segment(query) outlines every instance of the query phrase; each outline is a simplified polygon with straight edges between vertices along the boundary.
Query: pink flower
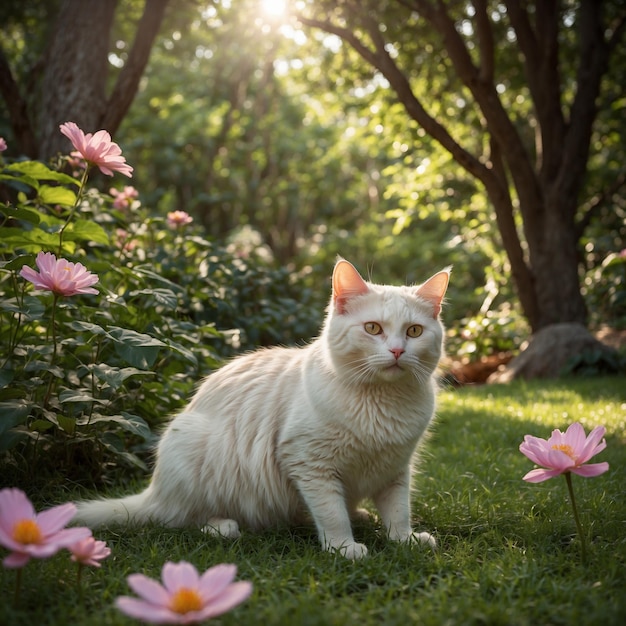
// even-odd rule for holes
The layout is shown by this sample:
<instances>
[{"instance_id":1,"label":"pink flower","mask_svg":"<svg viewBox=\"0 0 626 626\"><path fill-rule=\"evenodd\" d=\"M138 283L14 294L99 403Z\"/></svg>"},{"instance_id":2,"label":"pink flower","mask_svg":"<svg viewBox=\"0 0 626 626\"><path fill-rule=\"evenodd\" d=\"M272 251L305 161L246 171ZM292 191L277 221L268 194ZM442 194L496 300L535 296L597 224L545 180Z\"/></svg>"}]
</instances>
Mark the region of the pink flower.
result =
<instances>
[{"instance_id":1,"label":"pink flower","mask_svg":"<svg viewBox=\"0 0 626 626\"><path fill-rule=\"evenodd\" d=\"M83 172L80 170L86 170L88 163L80 156L71 156L67 158L67 163L72 169L72 174L75 178L81 176Z\"/></svg>"},{"instance_id":2,"label":"pink flower","mask_svg":"<svg viewBox=\"0 0 626 626\"><path fill-rule=\"evenodd\" d=\"M76 150L70 156L81 157L89 163L97 166L103 174L111 176L117 171L131 178L133 168L127 164L125 159L121 154L121 149L116 143L112 142L110 134L104 130L100 130L93 134L89 133L85 134L74 122L66 122L59 127L62 134L69 138Z\"/></svg>"},{"instance_id":3,"label":"pink flower","mask_svg":"<svg viewBox=\"0 0 626 626\"><path fill-rule=\"evenodd\" d=\"M98 276L90 272L80 263L73 263L61 258L57 260L54 254L41 252L36 256L36 264L39 269L39 273L25 264L20 271L21 276L35 285L36 289L47 290L62 296L70 296L78 294L98 294L97 290L91 287L99 281Z\"/></svg>"},{"instance_id":4,"label":"pink flower","mask_svg":"<svg viewBox=\"0 0 626 626\"><path fill-rule=\"evenodd\" d=\"M8 146L4 138L0 137L0 152L2 152L6 150Z\"/></svg>"},{"instance_id":5,"label":"pink flower","mask_svg":"<svg viewBox=\"0 0 626 626\"><path fill-rule=\"evenodd\" d=\"M37 514L31 502L21 490L14 488L0 489L0 544L13 552L3 560L3 565L8 568L21 568L32 558L47 558L64 548L90 535L92 531L83 527L68 529L64 528L76 513L76 506L71 503L56 506Z\"/></svg>"},{"instance_id":6,"label":"pink flower","mask_svg":"<svg viewBox=\"0 0 626 626\"><path fill-rule=\"evenodd\" d=\"M602 426L596 427L586 438L583 426L578 422L570 425L565 433L557 429L553 430L552 435L547 441L527 434L519 449L526 457L543 468L533 470L526 474L523 479L532 483L541 482L558 475L570 472L586 477L592 477L600 475L608 470L609 466L607 462L585 465L588 460L606 448L606 442L602 438L607 430Z\"/></svg>"},{"instance_id":7,"label":"pink flower","mask_svg":"<svg viewBox=\"0 0 626 626\"><path fill-rule=\"evenodd\" d=\"M167 214L167 222L170 227L173 228L181 227L190 223L193 221L192 217L185 211L176 210Z\"/></svg>"},{"instance_id":8,"label":"pink flower","mask_svg":"<svg viewBox=\"0 0 626 626\"><path fill-rule=\"evenodd\" d=\"M72 555L70 559L80 564L97 567L101 566L100 561L108 557L111 552L104 541L97 541L91 536L78 541L68 547Z\"/></svg>"},{"instance_id":9,"label":"pink flower","mask_svg":"<svg viewBox=\"0 0 626 626\"><path fill-rule=\"evenodd\" d=\"M139 595L140 599L125 596L117 598L116 605L121 611L134 618L154 623L173 623L186 624L197 623L227 612L248 598L252 591L252 583L245 581L233 582L236 572L236 565L221 564L208 569L201 577L194 566L186 562L175 563L167 561L162 568L162 584L141 574L132 574L127 579L130 587Z\"/></svg>"},{"instance_id":10,"label":"pink flower","mask_svg":"<svg viewBox=\"0 0 626 626\"><path fill-rule=\"evenodd\" d=\"M115 188L110 188L110 193L114 198L113 207L119 209L125 209L131 207L132 201L138 197L138 191L132 186L125 186L123 190L121 191Z\"/></svg>"}]
</instances>

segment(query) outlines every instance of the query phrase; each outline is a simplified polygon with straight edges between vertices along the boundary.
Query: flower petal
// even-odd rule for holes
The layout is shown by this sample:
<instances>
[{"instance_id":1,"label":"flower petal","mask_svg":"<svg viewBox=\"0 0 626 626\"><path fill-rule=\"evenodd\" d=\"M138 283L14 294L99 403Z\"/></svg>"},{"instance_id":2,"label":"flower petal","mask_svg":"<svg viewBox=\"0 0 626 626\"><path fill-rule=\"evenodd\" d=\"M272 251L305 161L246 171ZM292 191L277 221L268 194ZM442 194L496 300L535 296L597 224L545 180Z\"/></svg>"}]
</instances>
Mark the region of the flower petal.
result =
<instances>
[{"instance_id":1,"label":"flower petal","mask_svg":"<svg viewBox=\"0 0 626 626\"><path fill-rule=\"evenodd\" d=\"M595 464L588 464L576 467L570 470L571 472L584 477L595 477L609 470L609 466L608 462L603 462Z\"/></svg>"},{"instance_id":2,"label":"flower petal","mask_svg":"<svg viewBox=\"0 0 626 626\"><path fill-rule=\"evenodd\" d=\"M125 596L120 596L115 601L116 607L124 613L139 620L154 623L182 623L175 613L165 607L159 606L131 597ZM182 613L179 617L183 617Z\"/></svg>"},{"instance_id":3,"label":"flower petal","mask_svg":"<svg viewBox=\"0 0 626 626\"><path fill-rule=\"evenodd\" d=\"M164 606L169 605L170 595L160 583L142 574L136 573L128 576L127 581L132 590L143 599L152 604Z\"/></svg>"},{"instance_id":4,"label":"flower petal","mask_svg":"<svg viewBox=\"0 0 626 626\"><path fill-rule=\"evenodd\" d=\"M237 570L236 564L219 564L209 569L201 576L198 587L201 594L205 602L209 602L221 594L234 580Z\"/></svg>"},{"instance_id":5,"label":"flower petal","mask_svg":"<svg viewBox=\"0 0 626 626\"><path fill-rule=\"evenodd\" d=\"M251 595L253 588L252 583L248 581L239 581L233 583L216 599L199 612L203 619L207 619L225 613L241 603Z\"/></svg>"},{"instance_id":6,"label":"flower petal","mask_svg":"<svg viewBox=\"0 0 626 626\"><path fill-rule=\"evenodd\" d=\"M25 553L19 552L13 552L6 557L3 561L3 566L7 568L20 568L26 565L30 559L30 555Z\"/></svg>"},{"instance_id":7,"label":"flower petal","mask_svg":"<svg viewBox=\"0 0 626 626\"><path fill-rule=\"evenodd\" d=\"M167 591L172 594L182 587L191 588L197 587L199 583L199 575L195 567L190 563L183 561L176 563L168 561L163 565L161 578L164 586Z\"/></svg>"},{"instance_id":8,"label":"flower petal","mask_svg":"<svg viewBox=\"0 0 626 626\"><path fill-rule=\"evenodd\" d=\"M542 482L563 473L563 471L554 469L534 469L527 473L522 479L528 482L535 483Z\"/></svg>"},{"instance_id":9,"label":"flower petal","mask_svg":"<svg viewBox=\"0 0 626 626\"><path fill-rule=\"evenodd\" d=\"M566 431L564 437L564 444L570 446L576 456L579 456L581 451L585 445L586 437L584 429L580 423L577 422L570 425Z\"/></svg>"},{"instance_id":10,"label":"flower petal","mask_svg":"<svg viewBox=\"0 0 626 626\"><path fill-rule=\"evenodd\" d=\"M565 471L575 466L575 461L569 455L562 451L557 449L553 449L548 452L546 463L542 464L546 467L559 470L561 472Z\"/></svg>"},{"instance_id":11,"label":"flower petal","mask_svg":"<svg viewBox=\"0 0 626 626\"><path fill-rule=\"evenodd\" d=\"M75 528L65 528L55 533L47 538L50 541L61 547L68 547L74 543L83 539L88 538L92 534L90 529L86 527L77 527Z\"/></svg>"},{"instance_id":12,"label":"flower petal","mask_svg":"<svg viewBox=\"0 0 626 626\"><path fill-rule=\"evenodd\" d=\"M599 426L594 428L584 442L579 452L579 464L586 462L588 460L606 448L606 441L601 441L605 434L606 430L605 426Z\"/></svg>"},{"instance_id":13,"label":"flower petal","mask_svg":"<svg viewBox=\"0 0 626 626\"><path fill-rule=\"evenodd\" d=\"M15 488L5 488L0 491L0 527L7 532L12 532L13 527L16 522L23 519L35 519L36 515L35 509L26 495L22 490Z\"/></svg>"},{"instance_id":14,"label":"flower petal","mask_svg":"<svg viewBox=\"0 0 626 626\"><path fill-rule=\"evenodd\" d=\"M547 452L547 442L544 440L530 435L526 435L522 444L520 444L519 449L525 456L538 465L543 465L542 461L544 453Z\"/></svg>"},{"instance_id":15,"label":"flower petal","mask_svg":"<svg viewBox=\"0 0 626 626\"><path fill-rule=\"evenodd\" d=\"M43 534L48 535L57 532L68 524L75 515L77 508L73 503L69 502L64 504L56 506L41 512L37 516L37 521Z\"/></svg>"}]
</instances>

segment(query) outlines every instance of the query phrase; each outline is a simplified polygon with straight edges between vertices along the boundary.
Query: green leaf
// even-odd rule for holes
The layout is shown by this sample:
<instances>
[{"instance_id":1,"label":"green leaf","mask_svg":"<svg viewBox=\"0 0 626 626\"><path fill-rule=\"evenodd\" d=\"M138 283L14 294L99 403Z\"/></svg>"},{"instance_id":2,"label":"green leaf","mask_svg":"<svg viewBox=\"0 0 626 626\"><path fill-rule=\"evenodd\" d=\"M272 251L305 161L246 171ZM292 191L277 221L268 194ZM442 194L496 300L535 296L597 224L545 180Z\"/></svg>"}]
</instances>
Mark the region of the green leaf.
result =
<instances>
[{"instance_id":1,"label":"green leaf","mask_svg":"<svg viewBox=\"0 0 626 626\"><path fill-rule=\"evenodd\" d=\"M23 161L9 165L6 169L11 172L17 172L21 174L37 180L52 180L61 183L79 186L80 181L66 174L52 170L42 163L38 161Z\"/></svg>"},{"instance_id":2,"label":"green leaf","mask_svg":"<svg viewBox=\"0 0 626 626\"><path fill-rule=\"evenodd\" d=\"M0 174L0 180L4 180L8 182L14 182L20 184L24 184L35 189L39 188L39 184L36 179L26 176Z\"/></svg>"},{"instance_id":3,"label":"green leaf","mask_svg":"<svg viewBox=\"0 0 626 626\"><path fill-rule=\"evenodd\" d=\"M69 225L65 232L65 238L70 241L91 241L89 242L105 245L109 245L110 239L106 231L98 223L88 220L79 219Z\"/></svg>"},{"instance_id":4,"label":"green leaf","mask_svg":"<svg viewBox=\"0 0 626 626\"><path fill-rule=\"evenodd\" d=\"M17 400L11 401L0 402L0 434L3 434L12 428L25 422L31 410L31 404L23 400Z\"/></svg>"},{"instance_id":5,"label":"green leaf","mask_svg":"<svg viewBox=\"0 0 626 626\"><path fill-rule=\"evenodd\" d=\"M59 395L59 401L62 403L66 403L83 402L92 403L105 404L105 401L95 398L88 392L84 390L64 390Z\"/></svg>"},{"instance_id":6,"label":"green leaf","mask_svg":"<svg viewBox=\"0 0 626 626\"><path fill-rule=\"evenodd\" d=\"M38 252L42 250L53 250L58 248L59 244L59 234L49 233L38 228L35 228L29 231L13 228L3 227L0 230L0 247L9 251L22 250L29 252ZM71 242L65 242L64 248L70 253L73 253L75 249L75 244Z\"/></svg>"},{"instance_id":7,"label":"green leaf","mask_svg":"<svg viewBox=\"0 0 626 626\"><path fill-rule=\"evenodd\" d=\"M41 218L40 214L37 210L25 207L17 207L0 205L0 211L6 218L30 223L34 225L39 224Z\"/></svg>"},{"instance_id":8,"label":"green leaf","mask_svg":"<svg viewBox=\"0 0 626 626\"><path fill-rule=\"evenodd\" d=\"M38 197L41 202L48 205L52 205L73 206L76 201L76 193L73 191L64 187L43 185L39 188Z\"/></svg>"},{"instance_id":9,"label":"green leaf","mask_svg":"<svg viewBox=\"0 0 626 626\"><path fill-rule=\"evenodd\" d=\"M160 348L156 347L144 347L127 345L117 342L116 341L115 346L116 353L130 365L136 367L146 370L151 369L157 359Z\"/></svg>"},{"instance_id":10,"label":"green leaf","mask_svg":"<svg viewBox=\"0 0 626 626\"><path fill-rule=\"evenodd\" d=\"M13 380L15 375L14 371L7 369L0 369L0 388L4 388Z\"/></svg>"},{"instance_id":11,"label":"green leaf","mask_svg":"<svg viewBox=\"0 0 626 626\"><path fill-rule=\"evenodd\" d=\"M144 333L140 333L133 330L114 326L109 327L109 334L115 341L136 347L162 347L166 345L164 342L150 335Z\"/></svg>"},{"instance_id":12,"label":"green leaf","mask_svg":"<svg viewBox=\"0 0 626 626\"><path fill-rule=\"evenodd\" d=\"M103 380L105 382L111 387L116 390L120 387L127 378L136 375L141 375L152 374L152 372L146 372L146 371L131 367L121 368L114 367L103 363L104 364L96 364L91 367L90 368L99 380Z\"/></svg>"},{"instance_id":13,"label":"green leaf","mask_svg":"<svg viewBox=\"0 0 626 626\"><path fill-rule=\"evenodd\" d=\"M60 428L64 431L71 435L74 434L76 427L76 420L72 418L59 414L57 416L58 423Z\"/></svg>"},{"instance_id":14,"label":"green leaf","mask_svg":"<svg viewBox=\"0 0 626 626\"><path fill-rule=\"evenodd\" d=\"M0 268L7 270L20 270L25 265L33 265L35 262L35 255L31 254L22 254L24 255L19 255L10 261L6 262L0 262Z\"/></svg>"},{"instance_id":15,"label":"green leaf","mask_svg":"<svg viewBox=\"0 0 626 626\"><path fill-rule=\"evenodd\" d=\"M174 310L178 307L178 297L172 290L161 288L152 288L150 289L137 290L129 293L129 296L134 297L142 295L153 297L156 302L163 305L169 309Z\"/></svg>"},{"instance_id":16,"label":"green leaf","mask_svg":"<svg viewBox=\"0 0 626 626\"><path fill-rule=\"evenodd\" d=\"M30 424L30 430L38 432L44 432L48 430L56 424L53 422L41 419L37 419Z\"/></svg>"},{"instance_id":17,"label":"green leaf","mask_svg":"<svg viewBox=\"0 0 626 626\"><path fill-rule=\"evenodd\" d=\"M147 469L146 465L135 455L125 451L123 442L119 436L115 433L108 431L101 434L99 438L102 444L109 450L115 453L118 457L122 458L131 464L145 470Z\"/></svg>"},{"instance_id":18,"label":"green leaf","mask_svg":"<svg viewBox=\"0 0 626 626\"><path fill-rule=\"evenodd\" d=\"M154 438L154 435L150 429L148 424L140 417L123 411L120 415L107 416L98 414L91 417L90 424L111 422L117 424L127 431L139 436L145 440L150 440Z\"/></svg>"},{"instance_id":19,"label":"green leaf","mask_svg":"<svg viewBox=\"0 0 626 626\"><path fill-rule=\"evenodd\" d=\"M93 323L76 320L66 324L70 329L77 331L86 331L92 333L96 335L102 335L110 337L109 333L105 329L98 325Z\"/></svg>"}]
</instances>

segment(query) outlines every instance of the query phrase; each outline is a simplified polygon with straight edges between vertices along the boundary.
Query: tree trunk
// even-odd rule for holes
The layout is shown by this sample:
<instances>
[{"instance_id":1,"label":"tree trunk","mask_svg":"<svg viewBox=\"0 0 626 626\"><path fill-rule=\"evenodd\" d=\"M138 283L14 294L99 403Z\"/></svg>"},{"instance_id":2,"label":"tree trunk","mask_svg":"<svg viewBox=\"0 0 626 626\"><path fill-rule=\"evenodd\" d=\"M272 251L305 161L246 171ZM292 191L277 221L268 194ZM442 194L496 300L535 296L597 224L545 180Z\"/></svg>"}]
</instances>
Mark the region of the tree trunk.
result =
<instances>
[{"instance_id":1,"label":"tree trunk","mask_svg":"<svg viewBox=\"0 0 626 626\"><path fill-rule=\"evenodd\" d=\"M85 133L105 129L113 135L120 125L132 102L149 58L150 51L160 27L168 0L146 0L142 17L139 21L132 46L111 93L108 98L110 36L118 0L61 0L51 37L41 63L43 69L41 81L34 90L17 84L5 55L0 49L0 93L7 104L14 137L21 153L31 158L46 160L69 149L68 141L59 131L59 125L67 121L74 121Z\"/></svg>"},{"instance_id":2,"label":"tree trunk","mask_svg":"<svg viewBox=\"0 0 626 626\"><path fill-rule=\"evenodd\" d=\"M39 157L45 159L67 152L68 141L59 131L59 125L68 121L73 121L86 132L96 132L106 106L106 82L108 71L109 38L117 0L62 0L56 25L47 53L41 89L41 104L38 124L39 132Z\"/></svg>"},{"instance_id":3,"label":"tree trunk","mask_svg":"<svg viewBox=\"0 0 626 626\"><path fill-rule=\"evenodd\" d=\"M538 378L556 378L564 374L573 374L579 371L607 374L619 371L620 359L617 351L594 338L582 324L572 323L547 325L532 336L527 347L516 357L500 369L489 376L487 383L506 383L517 378L529 379Z\"/></svg>"}]
</instances>

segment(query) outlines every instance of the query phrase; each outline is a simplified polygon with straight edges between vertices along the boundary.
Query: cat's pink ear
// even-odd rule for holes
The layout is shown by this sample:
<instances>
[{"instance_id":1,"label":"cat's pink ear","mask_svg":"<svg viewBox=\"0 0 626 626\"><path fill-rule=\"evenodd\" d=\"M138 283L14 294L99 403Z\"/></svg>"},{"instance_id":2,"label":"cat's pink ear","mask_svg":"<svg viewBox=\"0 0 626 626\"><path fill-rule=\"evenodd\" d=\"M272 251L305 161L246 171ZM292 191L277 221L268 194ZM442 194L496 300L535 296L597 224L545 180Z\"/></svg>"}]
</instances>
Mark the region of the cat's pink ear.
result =
<instances>
[{"instance_id":1,"label":"cat's pink ear","mask_svg":"<svg viewBox=\"0 0 626 626\"><path fill-rule=\"evenodd\" d=\"M334 269L332 279L332 285L333 301L336 309L339 314L344 314L347 301L353 297L367 293L369 289L366 283L351 263L342 259L337 262Z\"/></svg>"},{"instance_id":2,"label":"cat's pink ear","mask_svg":"<svg viewBox=\"0 0 626 626\"><path fill-rule=\"evenodd\" d=\"M450 270L446 269L436 274L430 278L417 289L415 294L431 303L434 309L433 318L436 319L441 310L441 305L447 289L449 281Z\"/></svg>"}]
</instances>

